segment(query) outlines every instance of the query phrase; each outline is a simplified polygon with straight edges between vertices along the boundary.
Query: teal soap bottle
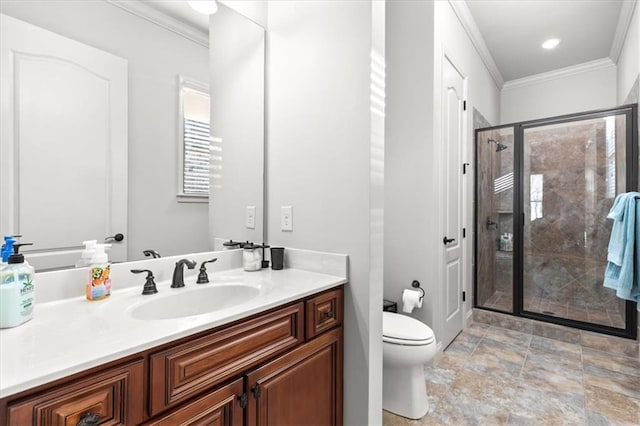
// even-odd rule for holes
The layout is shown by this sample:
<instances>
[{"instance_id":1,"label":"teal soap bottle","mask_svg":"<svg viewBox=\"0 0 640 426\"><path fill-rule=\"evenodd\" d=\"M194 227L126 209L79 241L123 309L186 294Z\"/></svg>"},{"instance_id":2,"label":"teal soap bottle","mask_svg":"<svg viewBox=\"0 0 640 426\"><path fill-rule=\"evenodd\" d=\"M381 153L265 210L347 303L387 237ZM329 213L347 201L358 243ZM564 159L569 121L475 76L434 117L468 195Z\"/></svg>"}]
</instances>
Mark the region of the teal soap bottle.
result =
<instances>
[{"instance_id":1,"label":"teal soap bottle","mask_svg":"<svg viewBox=\"0 0 640 426\"><path fill-rule=\"evenodd\" d=\"M14 253L9 256L7 264L0 271L0 328L8 328L18 326L32 319L34 314L35 292L34 280L35 274L35 269L25 262L23 254L19 253L20 247L26 245L33 245L30 243L22 243L18 244L13 244Z\"/></svg>"}]
</instances>

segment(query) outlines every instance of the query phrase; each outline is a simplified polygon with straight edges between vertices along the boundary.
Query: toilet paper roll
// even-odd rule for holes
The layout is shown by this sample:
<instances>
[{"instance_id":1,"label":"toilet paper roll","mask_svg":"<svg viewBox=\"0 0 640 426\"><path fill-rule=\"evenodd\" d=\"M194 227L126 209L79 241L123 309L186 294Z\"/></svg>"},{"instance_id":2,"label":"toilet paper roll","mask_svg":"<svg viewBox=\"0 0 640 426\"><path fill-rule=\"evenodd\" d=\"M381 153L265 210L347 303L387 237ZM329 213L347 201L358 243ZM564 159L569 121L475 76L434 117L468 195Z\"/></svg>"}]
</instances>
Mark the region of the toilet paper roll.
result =
<instances>
[{"instance_id":1,"label":"toilet paper roll","mask_svg":"<svg viewBox=\"0 0 640 426\"><path fill-rule=\"evenodd\" d=\"M420 308L422 307L422 302L421 295L422 297L422 292L414 290L409 289L405 289L402 294L403 312L407 313L411 313L415 307Z\"/></svg>"}]
</instances>

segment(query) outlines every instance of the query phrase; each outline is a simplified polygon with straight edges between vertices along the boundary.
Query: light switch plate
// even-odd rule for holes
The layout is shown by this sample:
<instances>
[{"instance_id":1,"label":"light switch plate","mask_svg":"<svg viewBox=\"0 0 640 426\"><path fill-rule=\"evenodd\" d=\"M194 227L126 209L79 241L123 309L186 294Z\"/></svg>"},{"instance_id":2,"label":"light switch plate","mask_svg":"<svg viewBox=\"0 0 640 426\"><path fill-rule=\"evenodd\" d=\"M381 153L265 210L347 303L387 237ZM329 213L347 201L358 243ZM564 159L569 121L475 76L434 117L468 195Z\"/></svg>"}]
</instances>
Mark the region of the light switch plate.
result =
<instances>
[{"instance_id":1,"label":"light switch plate","mask_svg":"<svg viewBox=\"0 0 640 426\"><path fill-rule=\"evenodd\" d=\"M292 231L293 229L292 218L292 206L282 206L281 209L281 230L284 231Z\"/></svg>"},{"instance_id":2,"label":"light switch plate","mask_svg":"<svg viewBox=\"0 0 640 426\"><path fill-rule=\"evenodd\" d=\"M247 206L246 209L245 224L247 229L255 229L255 225L256 207L254 206Z\"/></svg>"}]
</instances>

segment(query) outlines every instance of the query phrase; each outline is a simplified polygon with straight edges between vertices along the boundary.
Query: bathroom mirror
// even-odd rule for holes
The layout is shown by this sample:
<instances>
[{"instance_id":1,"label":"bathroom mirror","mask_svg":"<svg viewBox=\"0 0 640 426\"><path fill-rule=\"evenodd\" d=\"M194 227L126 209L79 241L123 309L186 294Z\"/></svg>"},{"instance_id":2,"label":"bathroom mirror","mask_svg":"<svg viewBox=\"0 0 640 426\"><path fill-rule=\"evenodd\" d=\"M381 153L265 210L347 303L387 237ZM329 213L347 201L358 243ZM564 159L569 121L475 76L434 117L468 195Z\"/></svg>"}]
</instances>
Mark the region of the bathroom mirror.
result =
<instances>
[{"instance_id":1,"label":"bathroom mirror","mask_svg":"<svg viewBox=\"0 0 640 426\"><path fill-rule=\"evenodd\" d=\"M1 165L11 164L11 179L2 179L1 185L14 178L12 196L2 200L3 211L18 212L7 227L5 219L0 220L2 234L21 232L24 241L34 242L33 249L24 251L39 270L69 267L78 259L82 241L92 239L102 240L120 233L125 236L122 242L113 240L112 261L138 260L144 258L143 250L152 248L164 256L214 249L214 237L262 241L264 114L264 28L221 3L214 18L217 49L231 51L244 45L250 47L252 60L246 61L239 52L212 62L211 69L207 34L180 21L179 16L168 17L141 1L21 1L3 0L0 4L0 13L121 59L125 64L126 101L124 107L126 149L118 161L103 161L107 143L98 144L99 152L91 151L92 142L98 135L87 135L73 146L83 148L64 153L64 137L51 144L52 137L46 132L39 136L43 149L49 150L53 163L58 157L60 167L49 172L33 169L31 184L20 187L20 173L29 170L27 155L20 156L19 139L3 137L3 142L12 144L11 155L0 155ZM227 193L213 194L208 202L178 199L178 145L180 76L206 84L220 96L211 100L213 120L220 123L219 129L212 122L214 168L212 186L223 188ZM124 219L114 226L104 225L97 231L84 232L84 219L69 223L52 220L48 212L82 211L87 220L105 210L103 200L110 197L117 198L115 205ZM100 175L93 192L79 187L73 172L66 172L65 160L77 164L101 164L96 170ZM225 82L210 83L211 76L235 78L228 87L243 88L242 97L235 98L224 92ZM241 221L224 221L224 233L214 234L210 231L218 215L223 222L228 208L228 217L239 217ZM239 134L223 130L225 122L240 124L245 133ZM252 229L246 226L246 206L255 207ZM60 95L50 97L55 113L60 113L56 100L63 101L73 96ZM48 232L46 236L35 236L31 230L38 223ZM50 130L71 117L52 117ZM0 92L3 105L13 95L12 90ZM113 190L113 181L124 180L124 191ZM56 254L40 264L37 259L45 252ZM252 194L250 199L233 196L234 189L237 194ZM242 156L231 148L243 145ZM251 171L234 177L234 170ZM45 195L37 193L41 186L48 188ZM107 168L124 165L123 172ZM7 72L7 64L1 64L3 77ZM244 206L240 211L233 204L237 201ZM28 149L38 151L35 141ZM106 217L118 215L109 210ZM28 211L30 216L27 221L23 215ZM240 78L252 84L242 84Z\"/></svg>"}]
</instances>

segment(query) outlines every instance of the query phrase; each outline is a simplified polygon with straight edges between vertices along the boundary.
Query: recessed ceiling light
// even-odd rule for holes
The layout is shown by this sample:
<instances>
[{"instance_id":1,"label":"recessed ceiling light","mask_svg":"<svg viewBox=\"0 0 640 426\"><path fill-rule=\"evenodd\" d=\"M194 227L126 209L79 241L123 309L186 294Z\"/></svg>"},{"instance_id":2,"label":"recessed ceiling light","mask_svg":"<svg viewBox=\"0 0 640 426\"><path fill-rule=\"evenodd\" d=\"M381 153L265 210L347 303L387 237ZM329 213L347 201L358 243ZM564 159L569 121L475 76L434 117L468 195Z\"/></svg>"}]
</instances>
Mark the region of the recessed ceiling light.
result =
<instances>
[{"instance_id":1,"label":"recessed ceiling light","mask_svg":"<svg viewBox=\"0 0 640 426\"><path fill-rule=\"evenodd\" d=\"M210 15L215 14L218 8L216 0L194 0L192 1L187 1L187 2L191 8L200 13Z\"/></svg>"},{"instance_id":2,"label":"recessed ceiling light","mask_svg":"<svg viewBox=\"0 0 640 426\"><path fill-rule=\"evenodd\" d=\"M560 42L560 40L556 38L546 40L541 46L545 49L549 49L548 50L555 48Z\"/></svg>"}]
</instances>

